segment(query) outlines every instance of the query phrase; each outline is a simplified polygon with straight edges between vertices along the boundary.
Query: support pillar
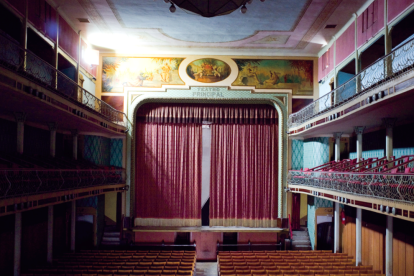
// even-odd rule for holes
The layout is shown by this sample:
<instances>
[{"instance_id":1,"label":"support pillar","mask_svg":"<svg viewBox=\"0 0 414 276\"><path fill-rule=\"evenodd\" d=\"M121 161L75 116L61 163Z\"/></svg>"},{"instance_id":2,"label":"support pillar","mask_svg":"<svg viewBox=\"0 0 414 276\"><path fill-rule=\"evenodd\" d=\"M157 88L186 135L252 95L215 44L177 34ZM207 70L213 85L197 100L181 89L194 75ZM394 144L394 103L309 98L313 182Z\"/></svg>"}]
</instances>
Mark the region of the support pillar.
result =
<instances>
[{"instance_id":1,"label":"support pillar","mask_svg":"<svg viewBox=\"0 0 414 276\"><path fill-rule=\"evenodd\" d=\"M49 122L48 125L50 132L50 155L51 157L55 157L56 153L56 139L57 123L53 122Z\"/></svg>"},{"instance_id":2,"label":"support pillar","mask_svg":"<svg viewBox=\"0 0 414 276\"><path fill-rule=\"evenodd\" d=\"M339 238L340 230L339 232L340 222L340 215L339 211L340 207L339 203L335 202L334 221L334 253L339 253L340 251L339 242Z\"/></svg>"},{"instance_id":3,"label":"support pillar","mask_svg":"<svg viewBox=\"0 0 414 276\"><path fill-rule=\"evenodd\" d=\"M335 143L335 161L340 161L340 143L341 137L343 133L341 132L336 132L334 133Z\"/></svg>"},{"instance_id":4,"label":"support pillar","mask_svg":"<svg viewBox=\"0 0 414 276\"><path fill-rule=\"evenodd\" d=\"M393 155L393 128L395 124L396 119L394 118L383 118L382 121L386 128L386 156L389 161Z\"/></svg>"},{"instance_id":5,"label":"support pillar","mask_svg":"<svg viewBox=\"0 0 414 276\"><path fill-rule=\"evenodd\" d=\"M71 224L70 241L70 249L73 253L75 250L75 239L76 221L76 200L73 200L71 203Z\"/></svg>"},{"instance_id":6,"label":"support pillar","mask_svg":"<svg viewBox=\"0 0 414 276\"><path fill-rule=\"evenodd\" d=\"M16 141L17 145L17 153L22 154L23 154L24 146L24 123L26 119L26 113L24 112L16 112L14 113L17 124L17 137Z\"/></svg>"},{"instance_id":7,"label":"support pillar","mask_svg":"<svg viewBox=\"0 0 414 276\"><path fill-rule=\"evenodd\" d=\"M57 89L58 89L58 68L59 62L58 64L59 50L59 28L57 28L56 33L57 31L56 40L54 46L54 56L53 65L56 70L56 72L54 78L54 88ZM59 25L59 16L56 16L56 23L58 27ZM58 12L59 6L56 11Z\"/></svg>"},{"instance_id":8,"label":"support pillar","mask_svg":"<svg viewBox=\"0 0 414 276\"><path fill-rule=\"evenodd\" d=\"M54 219L53 221L54 215L54 207L55 206L51 205L49 206L48 207L48 211L47 230L47 263L52 264L53 258L53 231Z\"/></svg>"},{"instance_id":9,"label":"support pillar","mask_svg":"<svg viewBox=\"0 0 414 276\"><path fill-rule=\"evenodd\" d=\"M78 146L78 136L79 134L77 129L71 131L73 139L73 159L76 160L77 160Z\"/></svg>"},{"instance_id":10,"label":"support pillar","mask_svg":"<svg viewBox=\"0 0 414 276\"><path fill-rule=\"evenodd\" d=\"M387 216L386 227L386 233L385 242L386 250L385 255L386 267L385 272L386 276L392 276L393 272L393 217L391 216Z\"/></svg>"},{"instance_id":11,"label":"support pillar","mask_svg":"<svg viewBox=\"0 0 414 276\"><path fill-rule=\"evenodd\" d=\"M354 126L355 132L357 135L357 146L356 144L357 152L357 162L360 162L362 158L362 135L365 128L364 126L356 126L355 128Z\"/></svg>"},{"instance_id":12,"label":"support pillar","mask_svg":"<svg viewBox=\"0 0 414 276\"><path fill-rule=\"evenodd\" d=\"M356 208L357 213L356 216L356 266L358 266L362 265L362 209L360 208Z\"/></svg>"},{"instance_id":13,"label":"support pillar","mask_svg":"<svg viewBox=\"0 0 414 276\"><path fill-rule=\"evenodd\" d=\"M21 258L21 246L22 226L22 212L21 214L20 212L15 214L15 225L14 246L14 276L20 276Z\"/></svg>"}]
</instances>

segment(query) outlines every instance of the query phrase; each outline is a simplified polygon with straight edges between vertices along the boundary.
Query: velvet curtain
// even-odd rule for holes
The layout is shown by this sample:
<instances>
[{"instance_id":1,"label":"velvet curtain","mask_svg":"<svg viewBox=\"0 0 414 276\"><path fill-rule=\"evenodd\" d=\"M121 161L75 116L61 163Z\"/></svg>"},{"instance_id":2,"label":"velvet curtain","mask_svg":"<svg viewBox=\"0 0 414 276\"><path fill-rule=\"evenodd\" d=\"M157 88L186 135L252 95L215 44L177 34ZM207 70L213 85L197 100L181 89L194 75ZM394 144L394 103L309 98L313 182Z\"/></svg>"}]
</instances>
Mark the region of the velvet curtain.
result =
<instances>
[{"instance_id":1,"label":"velvet curtain","mask_svg":"<svg viewBox=\"0 0 414 276\"><path fill-rule=\"evenodd\" d=\"M210 216L210 226L234 226L257 227L277 227L278 206L277 165L277 141L278 129L276 124L213 124L212 129L211 162Z\"/></svg>"},{"instance_id":2,"label":"velvet curtain","mask_svg":"<svg viewBox=\"0 0 414 276\"><path fill-rule=\"evenodd\" d=\"M201 141L202 133L201 124L171 124L137 123L136 174L136 211L135 226L201 226Z\"/></svg>"},{"instance_id":3,"label":"velvet curtain","mask_svg":"<svg viewBox=\"0 0 414 276\"><path fill-rule=\"evenodd\" d=\"M292 193L292 230L296 230L300 229L300 204L301 194L297 193Z\"/></svg>"}]
</instances>

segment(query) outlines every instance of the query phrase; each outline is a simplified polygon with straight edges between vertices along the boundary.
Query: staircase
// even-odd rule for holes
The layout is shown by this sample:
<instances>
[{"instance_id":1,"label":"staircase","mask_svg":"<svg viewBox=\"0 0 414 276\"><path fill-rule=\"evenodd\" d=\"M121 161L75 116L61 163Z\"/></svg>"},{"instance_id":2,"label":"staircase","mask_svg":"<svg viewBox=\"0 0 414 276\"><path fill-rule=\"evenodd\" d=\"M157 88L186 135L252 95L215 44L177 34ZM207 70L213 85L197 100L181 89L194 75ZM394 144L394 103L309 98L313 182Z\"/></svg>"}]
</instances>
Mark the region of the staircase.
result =
<instances>
[{"instance_id":1,"label":"staircase","mask_svg":"<svg viewBox=\"0 0 414 276\"><path fill-rule=\"evenodd\" d=\"M301 227L301 230L293 231L292 232L292 250L312 250L311 244L308 232L308 229L305 227Z\"/></svg>"},{"instance_id":2,"label":"staircase","mask_svg":"<svg viewBox=\"0 0 414 276\"><path fill-rule=\"evenodd\" d=\"M120 231L116 229L116 226L111 225L109 226L105 226L102 240L101 245L102 246L118 246L121 244L120 235Z\"/></svg>"}]
</instances>

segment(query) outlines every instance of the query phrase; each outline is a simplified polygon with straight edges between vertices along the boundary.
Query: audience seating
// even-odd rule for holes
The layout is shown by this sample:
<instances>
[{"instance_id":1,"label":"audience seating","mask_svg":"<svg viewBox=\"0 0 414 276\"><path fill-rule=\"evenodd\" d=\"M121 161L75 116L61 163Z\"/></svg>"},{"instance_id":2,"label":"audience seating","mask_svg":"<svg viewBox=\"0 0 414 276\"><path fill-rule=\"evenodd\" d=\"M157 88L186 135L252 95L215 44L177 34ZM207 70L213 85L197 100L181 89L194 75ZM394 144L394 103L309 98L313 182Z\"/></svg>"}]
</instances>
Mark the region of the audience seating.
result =
<instances>
[{"instance_id":1,"label":"audience seating","mask_svg":"<svg viewBox=\"0 0 414 276\"><path fill-rule=\"evenodd\" d=\"M310 275L315 276L319 275L330 276L382 276L381 271L373 270L372 266L355 266L355 262L352 257L342 253L333 253L330 251L318 250L320 251L248 251L218 252L218 272L219 276L259 276L263 275L274 276L308 276Z\"/></svg>"},{"instance_id":2,"label":"audience seating","mask_svg":"<svg viewBox=\"0 0 414 276\"><path fill-rule=\"evenodd\" d=\"M68 253L54 260L53 266L33 269L29 269L27 273L22 273L21 276L53 276L57 275L62 276L153 276L193 276L195 269L196 255L195 251L161 251L113 250L84 250L79 253Z\"/></svg>"}]
</instances>

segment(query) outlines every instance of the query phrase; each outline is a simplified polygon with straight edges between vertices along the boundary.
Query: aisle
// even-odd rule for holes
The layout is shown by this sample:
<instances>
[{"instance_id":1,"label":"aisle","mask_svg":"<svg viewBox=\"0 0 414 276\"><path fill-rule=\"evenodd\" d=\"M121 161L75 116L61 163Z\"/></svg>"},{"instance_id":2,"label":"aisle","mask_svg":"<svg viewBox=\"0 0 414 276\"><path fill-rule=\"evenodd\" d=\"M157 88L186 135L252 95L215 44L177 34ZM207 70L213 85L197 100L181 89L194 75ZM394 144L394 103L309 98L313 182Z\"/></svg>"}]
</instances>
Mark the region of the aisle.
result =
<instances>
[{"instance_id":1,"label":"aisle","mask_svg":"<svg viewBox=\"0 0 414 276\"><path fill-rule=\"evenodd\" d=\"M196 262L196 276L216 276L218 275L217 270L217 262Z\"/></svg>"}]
</instances>

